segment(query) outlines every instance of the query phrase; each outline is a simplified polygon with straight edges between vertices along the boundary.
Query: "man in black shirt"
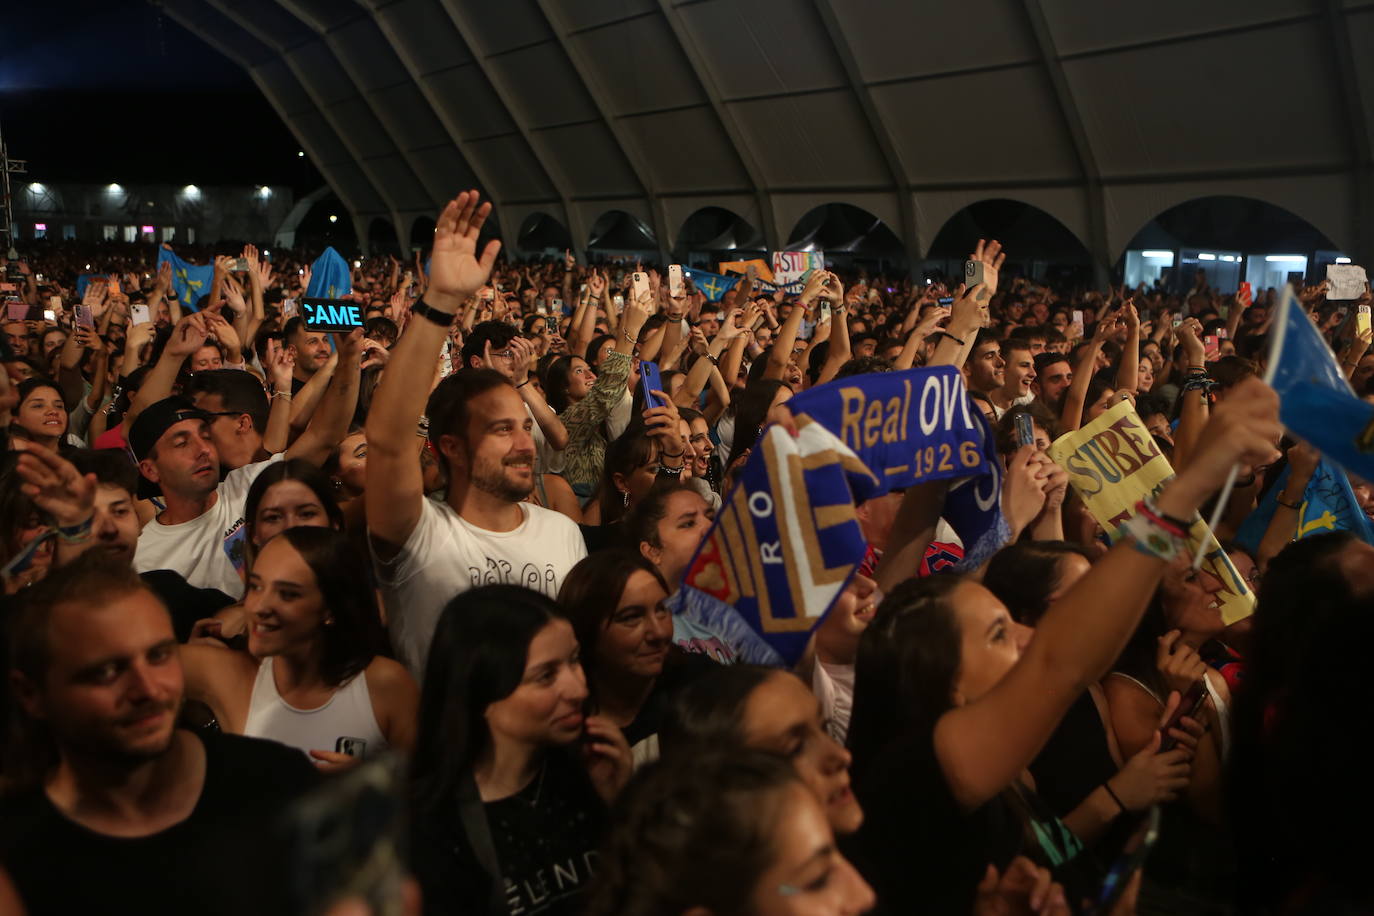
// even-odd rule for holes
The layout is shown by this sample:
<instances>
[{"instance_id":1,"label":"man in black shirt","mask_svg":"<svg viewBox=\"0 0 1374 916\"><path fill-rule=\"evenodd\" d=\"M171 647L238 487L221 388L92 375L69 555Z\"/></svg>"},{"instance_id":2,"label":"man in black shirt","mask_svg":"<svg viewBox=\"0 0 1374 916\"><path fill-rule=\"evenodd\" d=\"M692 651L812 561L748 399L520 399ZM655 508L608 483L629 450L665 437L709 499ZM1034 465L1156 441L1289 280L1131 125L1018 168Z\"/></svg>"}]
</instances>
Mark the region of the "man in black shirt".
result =
<instances>
[{"instance_id":1,"label":"man in black shirt","mask_svg":"<svg viewBox=\"0 0 1374 916\"><path fill-rule=\"evenodd\" d=\"M270 913L281 894L283 857L271 854L276 828L274 814L315 780L315 772L299 753L270 742L219 734L203 738L176 725L183 698L183 674L167 609L127 565L101 551L90 551L28 591L13 623L10 668L20 734L5 756L7 793L0 801L0 864L9 872L31 916L53 913Z\"/></svg>"}]
</instances>

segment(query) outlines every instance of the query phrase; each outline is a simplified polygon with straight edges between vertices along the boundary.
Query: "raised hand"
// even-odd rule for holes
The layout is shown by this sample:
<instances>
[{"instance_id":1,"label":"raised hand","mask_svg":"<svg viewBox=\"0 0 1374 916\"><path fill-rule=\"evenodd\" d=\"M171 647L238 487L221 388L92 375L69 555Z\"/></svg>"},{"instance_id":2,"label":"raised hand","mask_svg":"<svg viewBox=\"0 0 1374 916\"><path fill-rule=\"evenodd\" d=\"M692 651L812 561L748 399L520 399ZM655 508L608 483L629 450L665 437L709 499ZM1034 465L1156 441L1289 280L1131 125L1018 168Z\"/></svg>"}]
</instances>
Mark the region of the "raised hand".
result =
<instances>
[{"instance_id":1,"label":"raised hand","mask_svg":"<svg viewBox=\"0 0 1374 916\"><path fill-rule=\"evenodd\" d=\"M237 315L243 315L247 309L247 304L240 284L230 275L226 274L222 286L224 298L231 310Z\"/></svg>"},{"instance_id":2,"label":"raised hand","mask_svg":"<svg viewBox=\"0 0 1374 916\"><path fill-rule=\"evenodd\" d=\"M996 294L1000 269L1005 259L1000 241L995 240L987 241L980 239L977 244L974 251L970 256L970 260L982 262L984 266L984 274L985 296L982 301L989 299Z\"/></svg>"},{"instance_id":3,"label":"raised hand","mask_svg":"<svg viewBox=\"0 0 1374 916\"><path fill-rule=\"evenodd\" d=\"M465 191L447 205L437 220L434 243L431 259L430 296L432 303L444 311L453 313L486 282L490 275L501 243L492 239L478 258L476 244L482 226L491 211L491 203L480 203L477 191Z\"/></svg>"},{"instance_id":4,"label":"raised hand","mask_svg":"<svg viewBox=\"0 0 1374 916\"><path fill-rule=\"evenodd\" d=\"M584 757L588 775L598 794L608 804L614 800L629 779L633 771L633 758L628 743L619 728L605 716L588 716L585 723L586 739L583 743Z\"/></svg>"},{"instance_id":5,"label":"raised hand","mask_svg":"<svg viewBox=\"0 0 1374 916\"><path fill-rule=\"evenodd\" d=\"M270 338L267 342L267 353L266 368L271 381L273 392L291 392L295 358L292 349L279 340Z\"/></svg>"},{"instance_id":6,"label":"raised hand","mask_svg":"<svg viewBox=\"0 0 1374 916\"><path fill-rule=\"evenodd\" d=\"M206 313L193 313L183 317L176 325L164 348L164 353L173 356L187 357L203 345L209 334L206 324Z\"/></svg>"},{"instance_id":7,"label":"raised hand","mask_svg":"<svg viewBox=\"0 0 1374 916\"><path fill-rule=\"evenodd\" d=\"M94 474L83 475L69 462L56 453L25 440L15 439L11 447L21 453L16 464L16 470L23 482L19 487L38 508L51 515L58 526L66 528L80 525L91 519L94 513L96 478Z\"/></svg>"}]
</instances>

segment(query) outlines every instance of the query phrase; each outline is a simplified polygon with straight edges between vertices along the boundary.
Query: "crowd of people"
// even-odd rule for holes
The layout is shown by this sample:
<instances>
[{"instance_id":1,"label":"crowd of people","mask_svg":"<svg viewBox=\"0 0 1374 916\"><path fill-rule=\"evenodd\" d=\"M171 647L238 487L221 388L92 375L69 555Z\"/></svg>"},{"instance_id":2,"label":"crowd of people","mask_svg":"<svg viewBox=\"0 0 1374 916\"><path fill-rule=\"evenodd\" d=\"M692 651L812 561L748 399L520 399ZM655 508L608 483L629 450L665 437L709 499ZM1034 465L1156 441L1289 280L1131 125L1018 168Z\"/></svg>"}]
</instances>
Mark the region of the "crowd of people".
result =
<instances>
[{"instance_id":1,"label":"crowd of people","mask_svg":"<svg viewBox=\"0 0 1374 916\"><path fill-rule=\"evenodd\" d=\"M283 814L375 761L390 765L401 814L392 825L410 887L372 904L378 912L476 914L1225 913L1370 912L1358 834L1371 805L1359 787L1356 727L1368 681L1333 651L1370 631L1374 548L1346 532L1298 537L1298 507L1320 456L1281 427L1278 396L1261 381L1277 293L1222 297L1200 277L1191 291L1055 289L1009 273L998 242L971 245L983 281L970 286L815 269L793 293L748 275L716 302L660 267L550 258L519 262L477 241L490 207L467 191L446 206L423 256L356 261L347 297L362 306L365 327L330 336L300 317L311 269L305 253L213 252L213 282L181 301L171 268L141 247L37 247L2 267L13 291L4 327L0 409L8 440L0 480L8 731L0 747L0 912L299 912L300 850L278 839ZM681 599L689 564L768 425L796 431L790 397L843 378L937 366L958 368L1003 461L1001 549L981 563L942 519L949 483L921 483L856 507L869 552L793 667L728 604L705 612ZM1175 470L1113 546L1047 449L1127 399ZM1253 617L1225 625L1215 578L1191 565L1182 532L1240 467L1215 533L1259 597ZM1374 401L1374 353L1344 307L1315 285L1299 294L1360 394ZM1277 487L1277 507L1256 550L1232 540L1264 495ZM1144 825L1157 825L1142 869L1132 855ZM640 368L652 361L662 382L646 399ZM1363 511L1374 512L1368 483L1351 480ZM1035 442L1017 440L1028 415Z\"/></svg>"}]
</instances>

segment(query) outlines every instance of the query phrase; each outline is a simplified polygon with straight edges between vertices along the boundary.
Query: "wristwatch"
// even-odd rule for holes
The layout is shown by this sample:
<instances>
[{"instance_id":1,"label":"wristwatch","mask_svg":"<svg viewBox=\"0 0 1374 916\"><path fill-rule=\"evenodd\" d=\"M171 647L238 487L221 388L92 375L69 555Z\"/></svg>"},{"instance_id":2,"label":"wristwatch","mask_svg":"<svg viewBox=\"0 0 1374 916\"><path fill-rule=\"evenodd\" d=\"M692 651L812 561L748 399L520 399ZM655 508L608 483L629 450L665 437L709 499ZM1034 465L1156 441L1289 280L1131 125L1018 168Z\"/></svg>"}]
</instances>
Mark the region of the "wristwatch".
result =
<instances>
[{"instance_id":1,"label":"wristwatch","mask_svg":"<svg viewBox=\"0 0 1374 916\"><path fill-rule=\"evenodd\" d=\"M457 314L442 311L427 304L421 299L415 302L411 307L412 314L417 315L443 328L450 328Z\"/></svg>"}]
</instances>

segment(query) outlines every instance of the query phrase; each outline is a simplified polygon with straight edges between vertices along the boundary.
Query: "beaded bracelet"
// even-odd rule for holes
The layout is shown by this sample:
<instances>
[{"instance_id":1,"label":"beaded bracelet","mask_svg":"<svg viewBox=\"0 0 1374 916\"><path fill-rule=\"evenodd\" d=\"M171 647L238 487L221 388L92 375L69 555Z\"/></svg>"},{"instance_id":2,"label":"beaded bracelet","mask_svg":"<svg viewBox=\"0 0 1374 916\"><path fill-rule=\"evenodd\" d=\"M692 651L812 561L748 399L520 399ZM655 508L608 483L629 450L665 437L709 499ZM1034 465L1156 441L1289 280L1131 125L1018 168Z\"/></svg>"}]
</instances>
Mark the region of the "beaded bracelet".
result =
<instances>
[{"instance_id":1,"label":"beaded bracelet","mask_svg":"<svg viewBox=\"0 0 1374 916\"><path fill-rule=\"evenodd\" d=\"M1143 502L1137 505L1137 514L1129 518L1122 526L1122 530L1131 540L1132 546L1142 553L1170 563L1186 553L1184 539L1175 533L1177 529L1170 525L1161 524L1159 519L1142 511Z\"/></svg>"},{"instance_id":2,"label":"beaded bracelet","mask_svg":"<svg viewBox=\"0 0 1374 916\"><path fill-rule=\"evenodd\" d=\"M67 527L57 526L54 530L59 539L68 543L79 542L85 540L91 535L93 524L93 515L77 525Z\"/></svg>"}]
</instances>

